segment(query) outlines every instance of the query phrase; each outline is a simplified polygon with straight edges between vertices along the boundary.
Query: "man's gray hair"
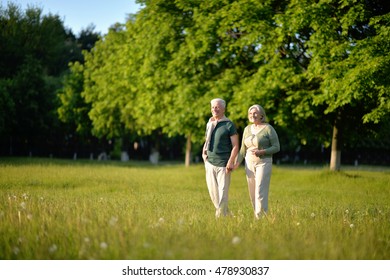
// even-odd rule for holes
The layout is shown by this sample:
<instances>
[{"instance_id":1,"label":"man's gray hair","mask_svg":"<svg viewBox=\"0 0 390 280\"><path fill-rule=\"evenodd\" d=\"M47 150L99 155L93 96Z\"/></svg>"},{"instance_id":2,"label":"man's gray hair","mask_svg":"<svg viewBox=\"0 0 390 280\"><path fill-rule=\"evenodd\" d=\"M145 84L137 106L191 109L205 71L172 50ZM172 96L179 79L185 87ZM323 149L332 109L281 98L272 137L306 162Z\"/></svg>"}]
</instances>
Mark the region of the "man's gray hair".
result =
<instances>
[{"instance_id":1,"label":"man's gray hair","mask_svg":"<svg viewBox=\"0 0 390 280\"><path fill-rule=\"evenodd\" d=\"M223 106L223 108L226 108L226 104L225 100L224 100L220 98L214 98L216 99L212 99L210 103L211 105L215 102L217 102Z\"/></svg>"}]
</instances>

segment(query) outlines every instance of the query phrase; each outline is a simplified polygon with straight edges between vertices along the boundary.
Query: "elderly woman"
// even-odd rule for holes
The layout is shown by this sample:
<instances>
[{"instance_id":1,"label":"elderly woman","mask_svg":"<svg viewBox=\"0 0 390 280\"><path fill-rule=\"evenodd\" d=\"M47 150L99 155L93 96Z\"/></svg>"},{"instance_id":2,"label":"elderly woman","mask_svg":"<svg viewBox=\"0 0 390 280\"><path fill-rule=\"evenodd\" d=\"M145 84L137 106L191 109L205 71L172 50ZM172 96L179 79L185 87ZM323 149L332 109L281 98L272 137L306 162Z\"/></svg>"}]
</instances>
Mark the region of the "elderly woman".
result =
<instances>
[{"instance_id":1,"label":"elderly woman","mask_svg":"<svg viewBox=\"0 0 390 280\"><path fill-rule=\"evenodd\" d=\"M264 110L260 105L254 104L248 110L248 120L252 123L245 127L243 134L240 152L239 152L235 166L236 169L245 157L245 167L249 193L256 219L260 218L262 214L266 214L268 210L268 198L272 166L272 155L280 151L280 146L278 136L274 128L266 122L266 115Z\"/></svg>"}]
</instances>

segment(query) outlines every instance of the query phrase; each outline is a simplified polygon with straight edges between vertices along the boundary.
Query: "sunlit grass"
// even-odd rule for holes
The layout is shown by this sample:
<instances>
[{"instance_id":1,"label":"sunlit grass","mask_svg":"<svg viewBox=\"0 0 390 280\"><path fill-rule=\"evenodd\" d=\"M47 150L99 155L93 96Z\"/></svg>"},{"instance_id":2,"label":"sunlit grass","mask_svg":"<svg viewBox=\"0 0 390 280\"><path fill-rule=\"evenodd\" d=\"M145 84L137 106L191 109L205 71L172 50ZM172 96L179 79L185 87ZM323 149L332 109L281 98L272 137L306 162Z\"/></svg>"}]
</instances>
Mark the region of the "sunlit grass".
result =
<instances>
[{"instance_id":1,"label":"sunlit grass","mask_svg":"<svg viewBox=\"0 0 390 280\"><path fill-rule=\"evenodd\" d=\"M168 165L155 166L136 162L126 163L21 159L0 160L0 259L390 259L390 169L374 170L350 169L335 174L321 168L298 168L275 166L272 174L270 197L270 214L260 221L254 220L247 192L243 167L233 173L230 195L230 208L234 216L216 220L205 182L203 165L197 165L187 168L181 165Z\"/></svg>"}]
</instances>

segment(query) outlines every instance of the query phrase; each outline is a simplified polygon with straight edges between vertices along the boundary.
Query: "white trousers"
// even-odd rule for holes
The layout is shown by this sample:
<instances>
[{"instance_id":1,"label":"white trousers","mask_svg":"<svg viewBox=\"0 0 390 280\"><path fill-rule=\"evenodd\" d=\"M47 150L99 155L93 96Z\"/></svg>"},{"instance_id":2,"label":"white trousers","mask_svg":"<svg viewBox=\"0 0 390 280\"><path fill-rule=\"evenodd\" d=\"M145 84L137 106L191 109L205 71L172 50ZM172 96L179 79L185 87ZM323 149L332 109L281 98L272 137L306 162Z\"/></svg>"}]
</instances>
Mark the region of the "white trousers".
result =
<instances>
[{"instance_id":1,"label":"white trousers","mask_svg":"<svg viewBox=\"0 0 390 280\"><path fill-rule=\"evenodd\" d=\"M230 183L231 175L230 171L227 175L226 171L226 167L218 167L213 165L207 161L205 163L206 177L206 181L210 197L215 207L216 211L216 217L225 216L229 214L228 203L228 194Z\"/></svg>"},{"instance_id":2,"label":"white trousers","mask_svg":"<svg viewBox=\"0 0 390 280\"><path fill-rule=\"evenodd\" d=\"M255 162L248 160L245 161L245 167L249 194L253 208L254 212L256 218L260 218L262 213L267 213L268 209L268 199L270 183L272 167L272 158L268 158L260 161Z\"/></svg>"}]
</instances>

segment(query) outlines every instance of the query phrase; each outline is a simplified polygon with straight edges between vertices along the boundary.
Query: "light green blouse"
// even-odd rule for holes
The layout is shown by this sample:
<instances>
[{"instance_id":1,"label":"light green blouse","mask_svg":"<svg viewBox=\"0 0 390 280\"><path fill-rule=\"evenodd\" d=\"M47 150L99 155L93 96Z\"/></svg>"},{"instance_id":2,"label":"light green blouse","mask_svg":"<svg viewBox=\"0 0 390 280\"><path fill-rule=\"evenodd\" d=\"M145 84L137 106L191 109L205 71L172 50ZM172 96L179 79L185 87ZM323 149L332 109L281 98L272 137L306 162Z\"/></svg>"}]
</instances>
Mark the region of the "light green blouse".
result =
<instances>
[{"instance_id":1,"label":"light green blouse","mask_svg":"<svg viewBox=\"0 0 390 280\"><path fill-rule=\"evenodd\" d=\"M251 131L251 124L244 128L243 136L241 140L241 146L240 151L238 155L238 161L240 164L246 156L248 149L256 148L260 150L265 150L265 154L259 157L261 159L272 158L272 155L280 151L280 145L279 141L278 136L275 130L270 124L266 124L266 126L261 130L258 133L254 134Z\"/></svg>"}]
</instances>

